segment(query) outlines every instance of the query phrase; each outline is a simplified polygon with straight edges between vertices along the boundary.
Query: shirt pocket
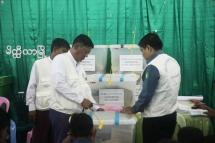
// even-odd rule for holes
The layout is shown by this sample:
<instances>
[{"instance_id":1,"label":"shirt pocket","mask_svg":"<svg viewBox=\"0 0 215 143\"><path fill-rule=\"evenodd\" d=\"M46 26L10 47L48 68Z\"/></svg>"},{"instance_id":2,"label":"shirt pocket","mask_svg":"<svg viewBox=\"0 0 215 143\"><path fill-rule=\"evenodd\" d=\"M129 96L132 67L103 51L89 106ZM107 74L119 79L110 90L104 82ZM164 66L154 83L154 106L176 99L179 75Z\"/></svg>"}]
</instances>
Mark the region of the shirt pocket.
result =
<instances>
[{"instance_id":1,"label":"shirt pocket","mask_svg":"<svg viewBox=\"0 0 215 143\"><path fill-rule=\"evenodd\" d=\"M43 79L42 81L41 79L38 85L37 90L36 92L38 93L36 93L38 97L41 96L48 96L53 94L53 89L51 85L51 81L48 79Z\"/></svg>"},{"instance_id":2,"label":"shirt pocket","mask_svg":"<svg viewBox=\"0 0 215 143\"><path fill-rule=\"evenodd\" d=\"M51 83L50 79L46 78L48 79L41 79L39 84L41 85L39 86L46 88L46 87L50 87Z\"/></svg>"}]
</instances>

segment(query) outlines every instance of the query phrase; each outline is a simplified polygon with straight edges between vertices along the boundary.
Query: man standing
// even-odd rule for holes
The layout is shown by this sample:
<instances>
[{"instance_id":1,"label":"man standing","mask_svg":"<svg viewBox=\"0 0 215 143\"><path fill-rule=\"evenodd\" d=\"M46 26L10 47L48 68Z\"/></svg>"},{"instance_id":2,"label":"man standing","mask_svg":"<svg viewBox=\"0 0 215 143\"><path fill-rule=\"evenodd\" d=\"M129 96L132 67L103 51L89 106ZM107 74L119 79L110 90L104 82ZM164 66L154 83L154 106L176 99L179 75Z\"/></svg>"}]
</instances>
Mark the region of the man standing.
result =
<instances>
[{"instance_id":1,"label":"man standing","mask_svg":"<svg viewBox=\"0 0 215 143\"><path fill-rule=\"evenodd\" d=\"M81 34L74 39L72 47L68 52L60 55L55 58L52 64L52 75L53 85L55 93L51 100L50 109L51 107L50 113L50 117L52 125L53 134L55 143L61 143L66 136L69 129L69 123L68 121L71 114L77 112L81 112L85 109L88 109L92 107L99 109L92 104L96 102L95 101L92 96L90 88L86 81L86 75L85 71L81 68L80 62L86 57L87 57L91 50L94 46L92 41L88 36Z\"/></svg>"},{"instance_id":2,"label":"man standing","mask_svg":"<svg viewBox=\"0 0 215 143\"><path fill-rule=\"evenodd\" d=\"M32 143L52 143L51 138L51 124L49 118L49 102L50 96L53 96L53 89L51 86L51 65L52 61L56 55L66 52L70 49L69 44L67 41L61 38L57 38L52 41L51 48L51 55L48 57L35 61L32 68L30 78L28 85L26 96L26 103L29 107L29 116L33 123L34 123L32 139Z\"/></svg>"},{"instance_id":3,"label":"man standing","mask_svg":"<svg viewBox=\"0 0 215 143\"><path fill-rule=\"evenodd\" d=\"M133 113L142 112L144 118L142 127L143 139L143 143L156 143L162 139L167 139L172 137L175 128L176 122L176 118L177 98L179 90L181 78L180 67L176 60L168 55L163 53L162 48L163 44L158 35L154 33L149 33L141 39L139 43L140 49L143 55L147 62L147 65L143 73L142 77L143 83L142 90L140 94L138 99L133 107L125 107L122 112L127 113Z\"/></svg>"}]
</instances>

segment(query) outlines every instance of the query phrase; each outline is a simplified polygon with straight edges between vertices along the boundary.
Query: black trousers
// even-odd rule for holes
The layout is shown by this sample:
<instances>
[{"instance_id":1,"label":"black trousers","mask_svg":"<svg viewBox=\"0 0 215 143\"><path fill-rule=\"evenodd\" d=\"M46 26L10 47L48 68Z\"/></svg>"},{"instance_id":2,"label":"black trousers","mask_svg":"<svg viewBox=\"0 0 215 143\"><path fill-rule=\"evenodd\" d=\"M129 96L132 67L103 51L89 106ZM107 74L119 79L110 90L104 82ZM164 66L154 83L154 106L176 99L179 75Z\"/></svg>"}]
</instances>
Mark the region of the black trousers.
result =
<instances>
[{"instance_id":1,"label":"black trousers","mask_svg":"<svg viewBox=\"0 0 215 143\"><path fill-rule=\"evenodd\" d=\"M69 119L70 115L69 114L65 114L54 110L52 109L50 109L50 111L49 116L51 121L52 129L53 141L54 139L53 143L62 143L62 142L66 137L69 130Z\"/></svg>"},{"instance_id":2,"label":"black trousers","mask_svg":"<svg viewBox=\"0 0 215 143\"><path fill-rule=\"evenodd\" d=\"M49 111L38 111L37 109L36 114L36 122L33 128L33 131L31 143L52 143L51 125L51 123L49 119Z\"/></svg>"},{"instance_id":3,"label":"black trousers","mask_svg":"<svg viewBox=\"0 0 215 143\"><path fill-rule=\"evenodd\" d=\"M142 129L143 139L143 143L157 143L161 140L166 139L171 139L173 135L175 129L176 123L176 117L177 115L175 111L174 113L167 115L159 117L155 117L145 118L143 120Z\"/></svg>"}]
</instances>

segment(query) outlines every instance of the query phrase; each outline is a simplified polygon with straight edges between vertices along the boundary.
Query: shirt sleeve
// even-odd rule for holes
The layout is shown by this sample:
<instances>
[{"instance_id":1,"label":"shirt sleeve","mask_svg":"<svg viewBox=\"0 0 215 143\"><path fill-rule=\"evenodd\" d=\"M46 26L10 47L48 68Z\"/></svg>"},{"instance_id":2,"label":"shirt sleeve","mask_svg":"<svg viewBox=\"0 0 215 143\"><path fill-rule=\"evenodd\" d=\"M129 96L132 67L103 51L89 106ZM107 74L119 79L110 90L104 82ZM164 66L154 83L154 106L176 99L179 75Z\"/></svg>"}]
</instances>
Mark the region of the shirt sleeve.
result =
<instances>
[{"instance_id":1,"label":"shirt sleeve","mask_svg":"<svg viewBox=\"0 0 215 143\"><path fill-rule=\"evenodd\" d=\"M94 110L98 110L100 107L97 105L95 104L97 104L95 100L92 95L87 98L93 103L93 105L92 109Z\"/></svg>"},{"instance_id":2,"label":"shirt sleeve","mask_svg":"<svg viewBox=\"0 0 215 143\"><path fill-rule=\"evenodd\" d=\"M84 99L82 95L81 97L78 93L78 90L74 87L70 86L73 85L72 82L76 83L75 79L74 81L70 81L71 83L69 84L66 79L66 65L64 64L64 60L66 60L61 58L63 57L55 57L52 63L52 74L51 76L53 81L53 86L56 91L57 92L69 100L81 104ZM75 70L75 67L71 67L71 70Z\"/></svg>"},{"instance_id":3,"label":"shirt sleeve","mask_svg":"<svg viewBox=\"0 0 215 143\"><path fill-rule=\"evenodd\" d=\"M88 97L88 101L89 99L93 104L94 102L92 109L93 110L95 111L99 109L101 107L97 105L96 106L96 102L92 95L92 94ZM80 66L81 70L80 69L83 79L87 80L85 79L87 79L87 75L85 71L82 66ZM87 81L86 80L86 82L87 82ZM90 90L91 90L91 89L90 88Z\"/></svg>"},{"instance_id":4,"label":"shirt sleeve","mask_svg":"<svg viewBox=\"0 0 215 143\"><path fill-rule=\"evenodd\" d=\"M26 93L26 105L30 106L29 107L29 111L33 111L36 110L35 100L36 98L36 90L39 78L38 80L38 74L37 69L36 62L35 62L32 67L32 68L29 81Z\"/></svg>"},{"instance_id":5,"label":"shirt sleeve","mask_svg":"<svg viewBox=\"0 0 215 143\"><path fill-rule=\"evenodd\" d=\"M143 85L142 90L138 98L138 99L135 104L132 108L132 112L135 113L139 112L143 112L145 106L146 107L148 105L153 97L156 87L157 87L160 76L158 69L154 66L153 65L149 65L144 72L142 79L143 79Z\"/></svg>"}]
</instances>

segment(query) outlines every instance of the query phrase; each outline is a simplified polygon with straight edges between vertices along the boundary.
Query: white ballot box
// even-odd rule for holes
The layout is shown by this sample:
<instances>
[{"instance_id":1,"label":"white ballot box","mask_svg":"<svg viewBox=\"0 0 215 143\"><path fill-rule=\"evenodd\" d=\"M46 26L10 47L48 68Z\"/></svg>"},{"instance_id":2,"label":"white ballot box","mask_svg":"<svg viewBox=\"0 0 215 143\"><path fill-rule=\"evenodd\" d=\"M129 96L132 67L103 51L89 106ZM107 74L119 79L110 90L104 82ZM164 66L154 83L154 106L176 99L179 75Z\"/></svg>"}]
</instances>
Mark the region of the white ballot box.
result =
<instances>
[{"instance_id":1,"label":"white ballot box","mask_svg":"<svg viewBox=\"0 0 215 143\"><path fill-rule=\"evenodd\" d=\"M115 89L122 90L124 91L124 95L123 96L124 100L123 104L125 105L123 106L129 106L133 105L136 99L136 87L137 81L140 77L139 75L135 74L93 74L87 76L87 81L91 88L93 96L97 103L99 103L99 90L101 94L101 89L112 89L112 91ZM122 99L121 97L120 99Z\"/></svg>"},{"instance_id":2,"label":"white ballot box","mask_svg":"<svg viewBox=\"0 0 215 143\"><path fill-rule=\"evenodd\" d=\"M106 69L107 57L108 52L108 48L103 47L102 49L103 45L97 45L97 47L102 47L100 48L93 48L88 56L88 57L85 58L81 63L83 67L87 74L104 73L105 73Z\"/></svg>"},{"instance_id":3,"label":"white ballot box","mask_svg":"<svg viewBox=\"0 0 215 143\"><path fill-rule=\"evenodd\" d=\"M136 115L130 115L117 112L87 112L87 114L91 116L93 119L94 126L97 128L96 141L96 143L134 143L135 141L135 125L137 120L135 116ZM103 123L102 128L98 128L101 127L101 122Z\"/></svg>"},{"instance_id":4,"label":"white ballot box","mask_svg":"<svg viewBox=\"0 0 215 143\"><path fill-rule=\"evenodd\" d=\"M111 45L111 54L112 68L112 72L115 73L119 73L117 72L123 73L127 73L131 72L136 73L142 73L143 70L146 65L146 62L144 58L143 57L138 45L132 44L126 44L122 45Z\"/></svg>"}]
</instances>

